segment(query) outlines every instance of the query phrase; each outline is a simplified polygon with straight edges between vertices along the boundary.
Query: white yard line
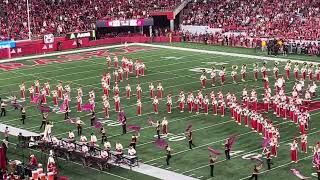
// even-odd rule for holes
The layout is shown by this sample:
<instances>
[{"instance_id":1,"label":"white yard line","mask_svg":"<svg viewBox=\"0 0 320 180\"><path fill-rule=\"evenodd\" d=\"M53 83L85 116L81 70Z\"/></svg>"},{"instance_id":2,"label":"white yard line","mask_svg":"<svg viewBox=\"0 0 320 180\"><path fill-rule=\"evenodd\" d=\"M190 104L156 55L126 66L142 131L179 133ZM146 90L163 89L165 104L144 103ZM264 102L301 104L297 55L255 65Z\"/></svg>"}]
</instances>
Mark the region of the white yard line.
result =
<instances>
[{"instance_id":1,"label":"white yard line","mask_svg":"<svg viewBox=\"0 0 320 180\"><path fill-rule=\"evenodd\" d=\"M236 53L223 52L210 50L205 50L189 48L179 47L169 46L163 45L159 45L143 43L134 43L131 45L139 45L143 46L161 48L175 50L186 51L191 52L204 53L218 55L228 56L245 58L254 59L266 60L277 61L286 62L290 60L292 62L304 63L305 62L316 64L320 64L319 62L313 61L305 61L295 60L287 58L281 58L271 57L261 56L251 55Z\"/></svg>"}]
</instances>

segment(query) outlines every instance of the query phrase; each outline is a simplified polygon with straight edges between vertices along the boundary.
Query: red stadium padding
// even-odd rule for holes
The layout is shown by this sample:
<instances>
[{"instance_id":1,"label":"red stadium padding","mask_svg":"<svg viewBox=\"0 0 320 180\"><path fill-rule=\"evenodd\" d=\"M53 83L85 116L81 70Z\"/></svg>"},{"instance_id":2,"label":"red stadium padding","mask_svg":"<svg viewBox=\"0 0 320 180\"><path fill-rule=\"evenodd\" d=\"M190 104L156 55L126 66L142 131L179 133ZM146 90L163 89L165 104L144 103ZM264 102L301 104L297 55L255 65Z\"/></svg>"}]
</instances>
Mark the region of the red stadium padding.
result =
<instances>
[{"instance_id":1,"label":"red stadium padding","mask_svg":"<svg viewBox=\"0 0 320 180\"><path fill-rule=\"evenodd\" d=\"M77 42L74 40L67 40L64 38L56 38L54 43L52 44L45 44L44 45L43 40L38 40L21 42L17 42L16 47L17 48L11 49L11 57L18 57L27 55L42 54L57 51L58 49L58 42L62 43L61 49L59 50L67 50L76 49L77 47ZM82 41L81 47L89 47L105 45L112 44L117 44L126 42L131 43L145 43L153 41L154 42L169 42L169 38L165 36L154 37L152 40L150 37L142 36L135 36L131 37L124 37L108 38L97 40L89 41L89 39L87 38L83 38ZM3 51L0 51L0 59L4 59L8 57L7 53ZM180 42L181 40L182 39L178 36L173 36L172 39L173 42Z\"/></svg>"}]
</instances>

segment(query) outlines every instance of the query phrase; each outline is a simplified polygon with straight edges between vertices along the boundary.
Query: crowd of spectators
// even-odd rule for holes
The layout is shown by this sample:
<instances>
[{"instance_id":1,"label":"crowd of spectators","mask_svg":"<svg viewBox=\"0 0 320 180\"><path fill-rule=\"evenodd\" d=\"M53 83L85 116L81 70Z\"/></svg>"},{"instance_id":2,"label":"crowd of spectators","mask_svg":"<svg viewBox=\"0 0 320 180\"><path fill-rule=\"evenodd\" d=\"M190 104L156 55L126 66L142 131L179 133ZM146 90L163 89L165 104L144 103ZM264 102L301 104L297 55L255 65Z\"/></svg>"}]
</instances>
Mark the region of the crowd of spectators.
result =
<instances>
[{"instance_id":1,"label":"crowd of spectators","mask_svg":"<svg viewBox=\"0 0 320 180\"><path fill-rule=\"evenodd\" d=\"M45 34L52 33L58 36L69 32L91 30L95 28L95 23L97 19L123 19L149 17L149 12L167 9L173 9L182 0L29 0L30 18L30 26L32 38L40 38ZM29 36L27 12L27 0L2 0L0 3L0 40L13 39L27 39Z\"/></svg>"},{"instance_id":2,"label":"crowd of spectators","mask_svg":"<svg viewBox=\"0 0 320 180\"><path fill-rule=\"evenodd\" d=\"M260 38L250 37L239 33L237 34L230 34L227 36L220 32L207 34L200 34L196 33L194 34L187 32L182 32L182 40L186 42L200 43L225 46L239 47L250 48L254 48L258 50L268 49L268 55L272 54L270 49L274 49L271 42L276 41L276 43L280 53L287 54L315 55L320 56L320 43L313 41L288 41L284 39L280 38Z\"/></svg>"},{"instance_id":3,"label":"crowd of spectators","mask_svg":"<svg viewBox=\"0 0 320 180\"><path fill-rule=\"evenodd\" d=\"M189 3L183 14L183 24L188 25L207 25L214 28L222 28L226 31L242 31L247 33L251 37L280 37L288 39L294 39L298 38L312 40L320 39L320 0L211 0L205 1Z\"/></svg>"}]
</instances>

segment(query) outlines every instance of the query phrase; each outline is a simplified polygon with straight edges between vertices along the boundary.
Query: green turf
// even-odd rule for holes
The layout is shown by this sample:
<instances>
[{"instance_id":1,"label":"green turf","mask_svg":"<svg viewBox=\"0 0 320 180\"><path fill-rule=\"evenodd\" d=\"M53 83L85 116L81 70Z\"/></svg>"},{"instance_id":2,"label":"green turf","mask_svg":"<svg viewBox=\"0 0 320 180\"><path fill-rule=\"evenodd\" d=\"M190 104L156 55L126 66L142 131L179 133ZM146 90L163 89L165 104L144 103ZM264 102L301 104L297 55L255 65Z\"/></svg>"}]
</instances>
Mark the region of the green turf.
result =
<instances>
[{"instance_id":1,"label":"green turf","mask_svg":"<svg viewBox=\"0 0 320 180\"><path fill-rule=\"evenodd\" d=\"M154 49L149 51L141 51L126 55L134 59L139 58L146 64L146 76L138 79L131 75L129 80L134 94L137 82L142 83L143 93L143 117L136 117L136 99L134 95L129 101L124 98L126 81L120 83L121 103L128 117L128 124L135 124L142 127L141 135L139 139L137 149L140 159L147 164L165 168L165 152L159 149L153 144L154 140L155 129L147 125L147 119L151 117L160 121L165 115L169 120L169 138L184 138L183 132L186 126L191 123L193 127L194 142L197 146L192 150L188 150L187 140L175 141L168 141L174 151L170 170L202 179L209 179L208 154L207 146L211 146L222 151L224 139L234 133L241 134L235 143L233 151L243 151L234 155L231 161L225 161L222 155L215 167L215 179L239 179L250 175L255 161L242 160L241 156L252 152L261 154L262 137L243 126L239 126L230 118L229 114L223 118L219 116L190 114L186 112L181 114L176 107L170 115L166 113L166 100L160 101L160 112L157 116L152 113L152 106L148 90L148 82L162 81L166 96L171 91L175 96L173 100L176 101L178 92L182 89L186 92L191 91L195 92L200 88L199 78L200 74L189 70L193 68L211 68L213 63L226 63L227 71L229 76L233 64L240 66L244 63L248 64L248 71L252 71L252 64L256 62L262 64L261 60L225 56L221 56L166 49ZM73 100L71 116L80 117L86 124L83 133L88 136L92 131L100 138L99 131L90 127L90 116L86 113L75 113L75 103L76 89L82 84L84 93L83 101L87 102L88 92L93 89L97 89L96 98L96 109L99 117L103 117L101 97L102 93L100 82L101 76L104 72L112 72L113 69L107 69L105 65L105 58L94 58L85 60L68 62L59 64L54 63L49 65L25 68L9 72L1 71L0 76L0 96L3 98L14 93L18 95L18 85L22 80L26 81L27 88L37 77L42 83L50 79L51 86L56 85L58 81L71 82ZM291 166L300 169L309 177L313 171L310 158L303 160L296 165L281 166L289 162L289 147L286 143L291 142L292 138L298 135L296 126L291 123L270 115L275 124L281 124L281 144L278 157L273 160L275 169L261 175L261 179L288 179L293 177L289 170ZM25 125L21 125L19 112L10 109L7 117L0 118L0 122L39 133L39 127L41 120L39 112L34 105L27 104L27 114L28 118ZM94 170L84 169L80 166L70 163L64 163L60 169L61 174L70 176L72 180L116 178ZM216 91L221 90L225 92L229 91L237 93L238 98L243 88L251 89L255 87L262 87L262 81L252 82L252 73L249 73L248 82L242 82L236 85L232 84L230 76L227 79L227 84L222 87L219 85L213 88L208 86L203 92L209 94L212 89ZM178 43L173 46L258 55L262 56L262 53L257 53L250 49L209 46L187 43ZM62 115L50 113L49 120L54 122L54 134L59 137L67 137L67 130L76 130L75 126L65 122ZM131 133L121 135L121 126L109 126L106 122L107 133L114 149L115 142L120 141L125 147L130 144ZM131 179L152 179L151 177L117 168L111 169L110 173ZM319 138L318 128L320 124L317 120L320 115L313 115L310 124L309 144L316 142ZM319 61L318 57L300 56L289 56L289 58L300 60ZM117 124L117 114L112 110L110 120ZM286 84L288 90L292 88L293 80ZM299 159L312 155L299 154ZM269 69L273 69L273 62L268 62ZM283 72L284 63L280 63L280 72ZM270 85L274 84L273 78L270 78ZM263 89L259 88L258 94L262 94ZM22 61L22 63L33 64L29 61ZM52 98L47 98L50 105ZM117 49L111 49L111 53ZM176 57L177 59L165 57ZM113 100L111 106L113 110Z\"/></svg>"}]
</instances>

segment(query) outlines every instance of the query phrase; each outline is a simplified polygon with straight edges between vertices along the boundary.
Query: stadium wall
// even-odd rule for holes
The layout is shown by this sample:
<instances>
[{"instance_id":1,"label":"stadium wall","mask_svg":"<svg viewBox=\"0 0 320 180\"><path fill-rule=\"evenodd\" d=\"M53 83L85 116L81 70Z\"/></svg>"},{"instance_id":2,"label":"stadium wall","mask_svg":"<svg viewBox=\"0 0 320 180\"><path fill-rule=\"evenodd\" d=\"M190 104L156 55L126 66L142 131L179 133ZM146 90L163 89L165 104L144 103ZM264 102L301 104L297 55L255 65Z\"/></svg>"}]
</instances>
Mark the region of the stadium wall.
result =
<instances>
[{"instance_id":1,"label":"stadium wall","mask_svg":"<svg viewBox=\"0 0 320 180\"><path fill-rule=\"evenodd\" d=\"M89 40L89 38L85 38L79 39L81 44L79 48L77 40L68 40L64 37L56 37L53 43L46 44L43 40L38 40L18 42L16 43L16 47L11 49L11 57L17 57L29 55L42 54L48 53L60 50L60 51L64 50L68 50L80 48L99 46L110 44L117 44L126 42L131 43L137 43L160 42L169 42L169 37L165 36L154 37L138 36L134 36L130 37L122 37L108 38L97 40ZM0 59L5 59L9 58L7 51L3 49L0 49ZM181 42L181 37L179 36L172 36L172 42ZM59 48L59 44L61 44Z\"/></svg>"}]
</instances>

